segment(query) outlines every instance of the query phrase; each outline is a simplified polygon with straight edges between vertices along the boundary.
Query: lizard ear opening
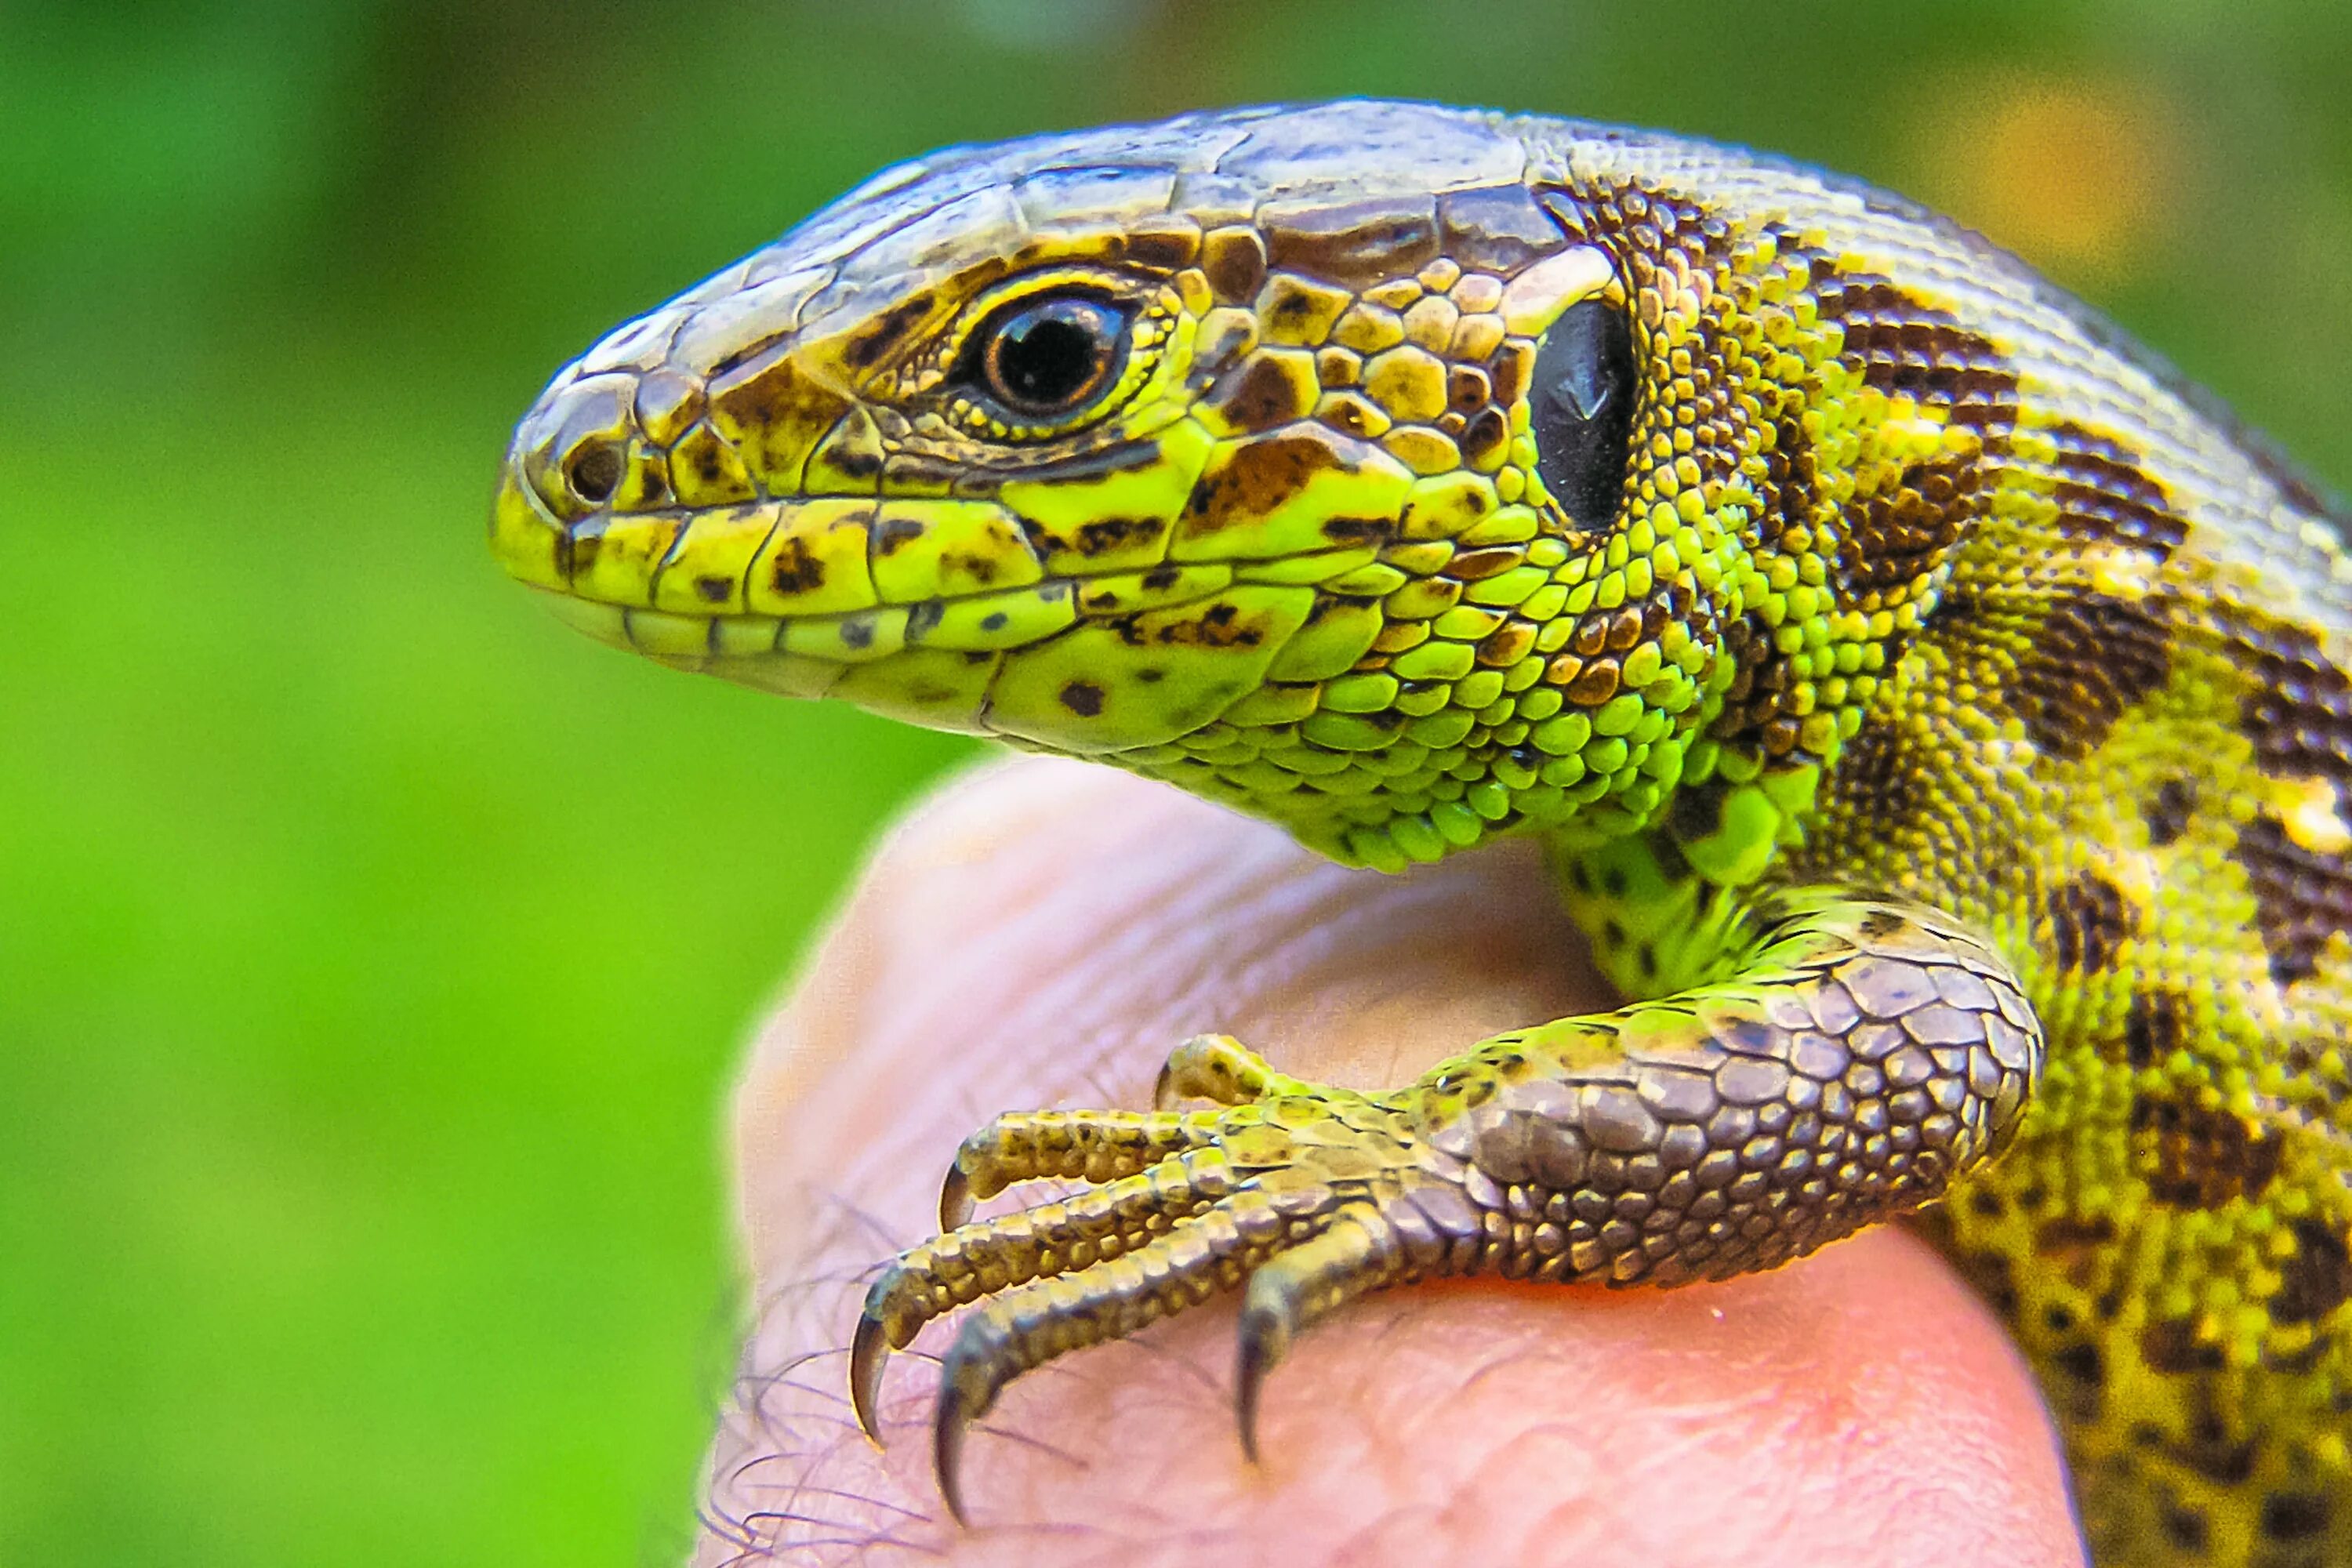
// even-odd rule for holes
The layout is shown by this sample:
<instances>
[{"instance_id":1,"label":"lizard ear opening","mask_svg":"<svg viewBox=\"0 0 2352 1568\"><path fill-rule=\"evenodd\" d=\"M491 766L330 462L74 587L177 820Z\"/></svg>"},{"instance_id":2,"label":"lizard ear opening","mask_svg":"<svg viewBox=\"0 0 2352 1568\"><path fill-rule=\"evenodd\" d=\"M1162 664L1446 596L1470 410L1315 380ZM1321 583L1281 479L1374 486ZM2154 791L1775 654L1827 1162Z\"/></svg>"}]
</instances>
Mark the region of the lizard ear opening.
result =
<instances>
[{"instance_id":1,"label":"lizard ear opening","mask_svg":"<svg viewBox=\"0 0 2352 1568\"><path fill-rule=\"evenodd\" d=\"M1580 528L1602 531L1614 524L1625 482L1629 439L1637 392L1631 331L1622 306L1594 296L1572 304L1554 321L1539 344L1534 365L1529 411L1538 454L1537 471L1547 489Z\"/></svg>"}]
</instances>

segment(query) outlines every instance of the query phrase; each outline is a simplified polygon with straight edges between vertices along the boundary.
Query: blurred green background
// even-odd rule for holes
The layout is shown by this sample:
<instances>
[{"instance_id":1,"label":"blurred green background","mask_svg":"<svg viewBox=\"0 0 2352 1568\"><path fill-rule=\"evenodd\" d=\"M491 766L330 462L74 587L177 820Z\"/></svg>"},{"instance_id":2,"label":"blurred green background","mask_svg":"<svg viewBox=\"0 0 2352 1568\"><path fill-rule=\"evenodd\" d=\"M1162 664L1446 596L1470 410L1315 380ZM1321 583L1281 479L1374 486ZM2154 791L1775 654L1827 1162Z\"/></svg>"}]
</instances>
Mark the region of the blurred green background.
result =
<instances>
[{"instance_id":1,"label":"blurred green background","mask_svg":"<svg viewBox=\"0 0 2352 1568\"><path fill-rule=\"evenodd\" d=\"M1866 174L1960 213L2105 305L2340 484L2352 474L2343 367L2352 363L2352 121L2344 103L2352 12L2330 0L1935 6L1093 0L572 5L364 0L72 5L0 3L0 1563L576 1564L675 1561L688 1537L698 1456L740 1321L716 1131L730 1063L879 823L966 745L673 675L576 638L501 582L480 543L486 499L508 426L555 366L616 321L732 259L880 164L940 143L1228 101L1356 93L1415 95L1648 122L1772 147Z\"/></svg>"}]
</instances>

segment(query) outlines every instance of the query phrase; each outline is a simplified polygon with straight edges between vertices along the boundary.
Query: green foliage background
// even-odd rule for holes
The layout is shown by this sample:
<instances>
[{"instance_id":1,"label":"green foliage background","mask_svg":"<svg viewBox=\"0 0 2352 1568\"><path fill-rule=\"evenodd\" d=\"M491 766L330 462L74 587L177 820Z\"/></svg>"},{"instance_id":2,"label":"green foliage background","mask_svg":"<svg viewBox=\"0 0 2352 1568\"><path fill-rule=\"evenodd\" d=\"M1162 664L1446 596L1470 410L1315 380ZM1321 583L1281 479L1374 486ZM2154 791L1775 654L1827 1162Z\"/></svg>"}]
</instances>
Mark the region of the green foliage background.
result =
<instances>
[{"instance_id":1,"label":"green foliage background","mask_svg":"<svg viewBox=\"0 0 2352 1568\"><path fill-rule=\"evenodd\" d=\"M2107 307L2340 483L2352 474L2343 367L2352 362L2352 121L2343 105L2352 15L2328 0L1986 0L1968 6L1098 0L562 5L548 0L184 0L111 6L11 0L0 18L0 1563L551 1564L675 1560L687 1538L697 1452L732 1359L737 1309L717 1133L730 1060L880 822L968 748L826 708L799 709L595 649L502 583L480 546L485 501L507 427L554 367L607 327L758 244L882 163L940 143L1227 101L1382 92L1646 121L1775 148L1873 176L1978 221Z\"/></svg>"}]
</instances>

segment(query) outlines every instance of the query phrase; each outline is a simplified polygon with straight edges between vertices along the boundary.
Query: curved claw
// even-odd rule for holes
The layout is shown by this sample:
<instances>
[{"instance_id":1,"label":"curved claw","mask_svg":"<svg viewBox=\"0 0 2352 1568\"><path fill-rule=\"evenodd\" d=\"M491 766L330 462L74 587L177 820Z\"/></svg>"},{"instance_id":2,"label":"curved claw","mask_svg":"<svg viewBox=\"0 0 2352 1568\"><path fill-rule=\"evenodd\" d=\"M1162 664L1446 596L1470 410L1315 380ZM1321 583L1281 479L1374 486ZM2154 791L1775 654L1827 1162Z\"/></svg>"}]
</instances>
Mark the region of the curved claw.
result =
<instances>
[{"instance_id":1,"label":"curved claw","mask_svg":"<svg viewBox=\"0 0 2352 1568\"><path fill-rule=\"evenodd\" d=\"M1152 1096L1152 1106L1155 1110L1164 1112L1178 1109L1181 1097L1175 1092L1173 1072L1173 1060L1163 1063L1155 1081Z\"/></svg>"},{"instance_id":2,"label":"curved claw","mask_svg":"<svg viewBox=\"0 0 2352 1568\"><path fill-rule=\"evenodd\" d=\"M939 1211L940 1231L945 1232L956 1230L971 1219L975 1206L968 1179L960 1161L950 1166L942 1184Z\"/></svg>"},{"instance_id":3,"label":"curved claw","mask_svg":"<svg viewBox=\"0 0 2352 1568\"><path fill-rule=\"evenodd\" d=\"M947 1508L960 1526L969 1527L961 1493L960 1472L961 1452L969 1423L961 1394L950 1374L943 1377L939 1394L934 1430L934 1462L937 1483Z\"/></svg>"},{"instance_id":4,"label":"curved claw","mask_svg":"<svg viewBox=\"0 0 2352 1568\"><path fill-rule=\"evenodd\" d=\"M1274 1303L1252 1300L1244 1307L1238 1323L1234 1406L1241 1445L1245 1458L1254 1465L1260 1461L1255 1426L1265 1375L1278 1364L1286 1353L1295 1327L1290 1315Z\"/></svg>"},{"instance_id":5,"label":"curved claw","mask_svg":"<svg viewBox=\"0 0 2352 1568\"><path fill-rule=\"evenodd\" d=\"M850 1352L850 1393L856 1418L866 1436L878 1448L884 1446L874 1411L890 1350L883 1322L872 1315L862 1315L856 1330Z\"/></svg>"}]
</instances>

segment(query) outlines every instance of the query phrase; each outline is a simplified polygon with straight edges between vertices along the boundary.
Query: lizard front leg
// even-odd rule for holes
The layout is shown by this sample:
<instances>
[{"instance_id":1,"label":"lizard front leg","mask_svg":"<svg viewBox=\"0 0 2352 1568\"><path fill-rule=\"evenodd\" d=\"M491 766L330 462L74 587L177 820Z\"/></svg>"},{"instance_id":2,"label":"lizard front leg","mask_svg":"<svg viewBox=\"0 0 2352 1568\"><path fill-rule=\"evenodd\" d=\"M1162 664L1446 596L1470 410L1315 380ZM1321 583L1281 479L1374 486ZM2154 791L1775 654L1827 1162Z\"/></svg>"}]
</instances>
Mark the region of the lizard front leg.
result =
<instances>
[{"instance_id":1,"label":"lizard front leg","mask_svg":"<svg viewBox=\"0 0 2352 1568\"><path fill-rule=\"evenodd\" d=\"M1299 1331L1360 1293L1423 1278L1490 1272L1533 1279L1672 1284L1770 1267L1939 1195L1949 1180L1995 1152L2016 1128L2042 1064L2042 1033L2007 964L1967 927L1920 905L1810 888L1759 898L1717 983L1617 1010L1493 1037L1401 1089L1368 1094L1287 1078L1227 1038L1208 1036L1178 1049L1162 1081L1165 1096L1212 1099L1215 1110L1050 1112L1005 1116L965 1142L942 1193L943 1236L903 1253L874 1283L852 1348L852 1398L868 1433L887 1348L904 1347L930 1319L972 1303L944 1357L934 1450L943 1491L959 1516L961 1436L1013 1376L1063 1352L1126 1335L1228 1289L1243 1288L1235 1405L1247 1450L1261 1383ZM1042 1175L1092 1183L1069 1200L966 1224L971 1200Z\"/></svg>"}]
</instances>

